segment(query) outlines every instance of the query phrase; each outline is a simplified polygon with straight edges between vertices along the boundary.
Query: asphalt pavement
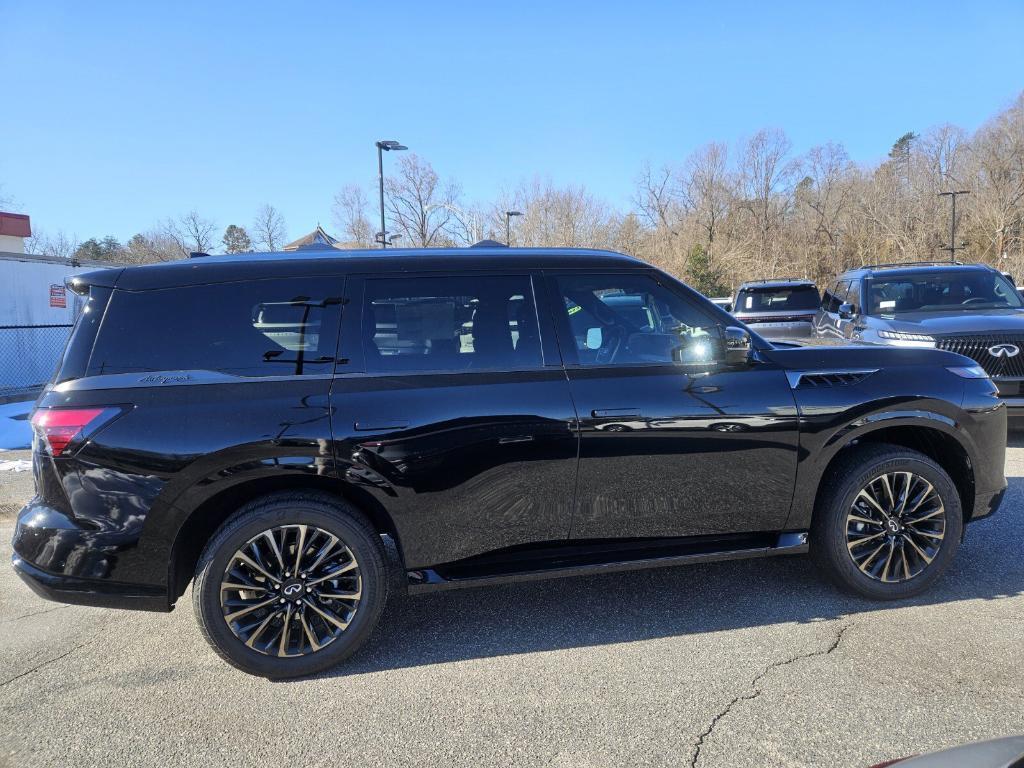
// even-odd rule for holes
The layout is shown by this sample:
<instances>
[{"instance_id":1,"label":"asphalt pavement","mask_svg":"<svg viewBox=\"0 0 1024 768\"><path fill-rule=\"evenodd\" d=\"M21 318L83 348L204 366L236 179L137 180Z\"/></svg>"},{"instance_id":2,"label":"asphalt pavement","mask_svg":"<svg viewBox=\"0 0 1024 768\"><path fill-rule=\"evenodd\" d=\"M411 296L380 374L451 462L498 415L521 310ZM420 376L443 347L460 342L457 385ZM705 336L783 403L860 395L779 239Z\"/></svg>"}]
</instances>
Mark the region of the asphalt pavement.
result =
<instances>
[{"instance_id":1,"label":"asphalt pavement","mask_svg":"<svg viewBox=\"0 0 1024 768\"><path fill-rule=\"evenodd\" d=\"M63 606L36 598L9 569L11 516L0 522L0 766L420 766L850 766L858 766L978 739L1024 732L1024 440L1013 441L1006 466L1011 485L1004 507L992 520L972 524L953 568L931 592L906 604L877 604L839 594L821 580L804 556L725 563L394 598L369 645L343 666L315 679L272 683L225 666L200 638L187 593L171 615ZM25 478L0 472L0 508L27 495Z\"/></svg>"}]
</instances>

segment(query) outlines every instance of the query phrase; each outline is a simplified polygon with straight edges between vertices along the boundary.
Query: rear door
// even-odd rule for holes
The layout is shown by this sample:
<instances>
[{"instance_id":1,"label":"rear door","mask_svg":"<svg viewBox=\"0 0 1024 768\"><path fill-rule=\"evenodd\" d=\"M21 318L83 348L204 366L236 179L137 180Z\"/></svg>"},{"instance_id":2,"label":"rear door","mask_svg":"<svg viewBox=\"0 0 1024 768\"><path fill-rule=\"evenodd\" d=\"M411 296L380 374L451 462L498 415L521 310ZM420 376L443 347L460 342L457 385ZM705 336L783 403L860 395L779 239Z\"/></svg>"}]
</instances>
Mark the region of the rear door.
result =
<instances>
[{"instance_id":1,"label":"rear door","mask_svg":"<svg viewBox=\"0 0 1024 768\"><path fill-rule=\"evenodd\" d=\"M572 428L575 417L567 382L550 326L550 315L534 288L535 277L528 271L500 273L368 275L349 279L343 324L341 358L331 397L337 461L346 480L379 502L393 519L408 569L436 565L518 545L568 538L576 474L577 437Z\"/></svg>"}]
</instances>

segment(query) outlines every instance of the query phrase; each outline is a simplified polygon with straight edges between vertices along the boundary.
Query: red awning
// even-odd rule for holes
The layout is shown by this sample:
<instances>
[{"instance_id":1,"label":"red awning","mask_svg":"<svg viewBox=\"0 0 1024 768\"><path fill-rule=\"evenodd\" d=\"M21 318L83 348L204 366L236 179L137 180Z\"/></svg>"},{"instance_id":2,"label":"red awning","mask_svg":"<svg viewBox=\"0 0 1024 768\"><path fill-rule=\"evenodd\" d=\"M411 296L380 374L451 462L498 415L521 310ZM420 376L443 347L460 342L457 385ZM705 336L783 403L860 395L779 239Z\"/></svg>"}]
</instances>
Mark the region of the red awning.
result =
<instances>
[{"instance_id":1,"label":"red awning","mask_svg":"<svg viewBox=\"0 0 1024 768\"><path fill-rule=\"evenodd\" d=\"M0 212L0 236L10 236L26 238L31 236L30 216L23 214Z\"/></svg>"}]
</instances>

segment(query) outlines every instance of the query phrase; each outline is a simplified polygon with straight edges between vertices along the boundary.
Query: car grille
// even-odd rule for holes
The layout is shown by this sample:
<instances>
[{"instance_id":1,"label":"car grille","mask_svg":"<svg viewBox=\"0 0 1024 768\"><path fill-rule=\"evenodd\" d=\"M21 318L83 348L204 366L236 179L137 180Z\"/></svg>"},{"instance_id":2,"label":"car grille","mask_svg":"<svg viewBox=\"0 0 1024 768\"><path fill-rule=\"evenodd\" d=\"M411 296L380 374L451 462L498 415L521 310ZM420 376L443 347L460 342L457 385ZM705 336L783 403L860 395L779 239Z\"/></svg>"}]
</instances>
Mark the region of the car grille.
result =
<instances>
[{"instance_id":1,"label":"car grille","mask_svg":"<svg viewBox=\"0 0 1024 768\"><path fill-rule=\"evenodd\" d=\"M937 337L937 348L964 355L974 360L991 376L1024 377L1024 336L1018 333L1006 334L993 333L981 335L954 335ZM988 350L999 345L1010 345L1018 350L1017 354L1000 356L992 355Z\"/></svg>"}]
</instances>

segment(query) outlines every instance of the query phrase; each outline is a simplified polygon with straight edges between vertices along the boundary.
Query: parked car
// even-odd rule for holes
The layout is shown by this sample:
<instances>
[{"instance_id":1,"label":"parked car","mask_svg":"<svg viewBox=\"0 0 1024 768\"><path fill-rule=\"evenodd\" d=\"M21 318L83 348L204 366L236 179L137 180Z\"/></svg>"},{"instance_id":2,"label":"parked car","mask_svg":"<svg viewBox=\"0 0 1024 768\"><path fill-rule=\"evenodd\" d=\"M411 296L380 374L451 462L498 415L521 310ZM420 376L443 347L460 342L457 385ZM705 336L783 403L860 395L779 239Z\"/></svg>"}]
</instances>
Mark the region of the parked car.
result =
<instances>
[{"instance_id":1,"label":"parked car","mask_svg":"<svg viewBox=\"0 0 1024 768\"><path fill-rule=\"evenodd\" d=\"M929 588L958 551L965 524L995 512L1004 494L1005 410L985 372L963 356L934 350L863 348L776 348L685 285L634 258L602 251L488 248L239 255L95 272L77 276L70 286L88 301L58 370L33 415L36 495L20 513L14 535L14 568L39 595L68 603L169 611L191 582L193 608L206 639L226 661L248 672L272 677L305 676L336 664L363 644L378 621L394 577L411 593L517 580L808 552L838 585L871 599L902 599Z\"/></svg>"},{"instance_id":2,"label":"parked car","mask_svg":"<svg viewBox=\"0 0 1024 768\"><path fill-rule=\"evenodd\" d=\"M801 338L811 336L820 301L818 290L813 281L797 278L786 278L745 282L738 288L731 310L735 317L766 338Z\"/></svg>"},{"instance_id":3,"label":"parked car","mask_svg":"<svg viewBox=\"0 0 1024 768\"><path fill-rule=\"evenodd\" d=\"M866 266L846 272L824 293L815 324L815 335L903 347L934 347L968 356L988 373L998 388L1012 418L1024 415L1024 333L1024 301L1012 281L996 269L980 264L965 265L946 262Z\"/></svg>"}]
</instances>

